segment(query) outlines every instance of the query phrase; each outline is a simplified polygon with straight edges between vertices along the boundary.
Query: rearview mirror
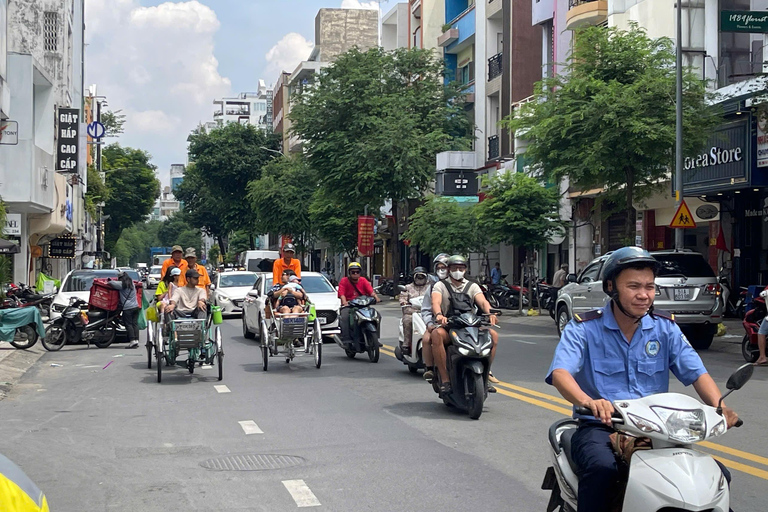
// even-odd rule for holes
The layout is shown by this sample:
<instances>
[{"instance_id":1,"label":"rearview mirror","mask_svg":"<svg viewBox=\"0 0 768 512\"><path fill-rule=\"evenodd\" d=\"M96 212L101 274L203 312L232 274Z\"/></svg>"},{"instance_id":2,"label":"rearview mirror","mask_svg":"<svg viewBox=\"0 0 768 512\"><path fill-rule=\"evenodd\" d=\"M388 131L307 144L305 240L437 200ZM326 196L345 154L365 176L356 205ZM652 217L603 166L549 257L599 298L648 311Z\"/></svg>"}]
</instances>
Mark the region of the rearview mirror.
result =
<instances>
[{"instance_id":1,"label":"rearview mirror","mask_svg":"<svg viewBox=\"0 0 768 512\"><path fill-rule=\"evenodd\" d=\"M255 289L251 289L247 294L249 296L258 298L260 295L259 291Z\"/></svg>"},{"instance_id":2,"label":"rearview mirror","mask_svg":"<svg viewBox=\"0 0 768 512\"><path fill-rule=\"evenodd\" d=\"M572 274L568 274L567 278L567 282L570 283L576 283L577 281L577 275L573 273Z\"/></svg>"},{"instance_id":3,"label":"rearview mirror","mask_svg":"<svg viewBox=\"0 0 768 512\"><path fill-rule=\"evenodd\" d=\"M209 290L215 290L216 288L215 284L210 284L209 288L211 289Z\"/></svg>"},{"instance_id":4,"label":"rearview mirror","mask_svg":"<svg viewBox=\"0 0 768 512\"><path fill-rule=\"evenodd\" d=\"M726 388L729 390L739 390L749 381L753 374L754 368L753 364L747 363L739 368L739 369L730 376L726 384Z\"/></svg>"},{"instance_id":5,"label":"rearview mirror","mask_svg":"<svg viewBox=\"0 0 768 512\"><path fill-rule=\"evenodd\" d=\"M398 285L398 289L402 292L405 292L407 290L406 287L402 285Z\"/></svg>"}]
</instances>

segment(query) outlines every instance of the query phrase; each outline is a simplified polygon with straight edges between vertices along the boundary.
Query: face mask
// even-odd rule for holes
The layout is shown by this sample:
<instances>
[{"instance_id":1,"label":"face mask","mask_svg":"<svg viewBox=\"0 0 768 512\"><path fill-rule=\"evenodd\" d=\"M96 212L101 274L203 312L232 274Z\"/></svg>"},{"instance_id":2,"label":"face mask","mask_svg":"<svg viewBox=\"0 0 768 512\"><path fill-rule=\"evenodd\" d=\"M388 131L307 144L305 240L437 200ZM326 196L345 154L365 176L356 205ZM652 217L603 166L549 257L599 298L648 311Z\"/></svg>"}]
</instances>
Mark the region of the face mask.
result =
<instances>
[{"instance_id":1,"label":"face mask","mask_svg":"<svg viewBox=\"0 0 768 512\"><path fill-rule=\"evenodd\" d=\"M461 271L458 270L450 272L452 278L459 281L463 279L465 274L465 271Z\"/></svg>"},{"instance_id":2,"label":"face mask","mask_svg":"<svg viewBox=\"0 0 768 512\"><path fill-rule=\"evenodd\" d=\"M419 276L414 278L414 282L415 284L420 286L426 283L426 277Z\"/></svg>"},{"instance_id":3,"label":"face mask","mask_svg":"<svg viewBox=\"0 0 768 512\"><path fill-rule=\"evenodd\" d=\"M446 278L448 276L448 272L447 269L441 269L443 270L438 270L437 269L436 274L441 280Z\"/></svg>"}]
</instances>

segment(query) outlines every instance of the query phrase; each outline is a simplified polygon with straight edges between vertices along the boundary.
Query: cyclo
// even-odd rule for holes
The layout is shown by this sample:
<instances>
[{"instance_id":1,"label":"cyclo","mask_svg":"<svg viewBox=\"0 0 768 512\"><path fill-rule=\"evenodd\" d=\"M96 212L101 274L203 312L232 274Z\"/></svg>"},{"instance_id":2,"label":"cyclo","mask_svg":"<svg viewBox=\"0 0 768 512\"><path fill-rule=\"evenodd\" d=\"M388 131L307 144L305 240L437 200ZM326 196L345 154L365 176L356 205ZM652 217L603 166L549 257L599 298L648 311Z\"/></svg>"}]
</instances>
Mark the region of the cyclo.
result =
<instances>
[{"instance_id":1,"label":"cyclo","mask_svg":"<svg viewBox=\"0 0 768 512\"><path fill-rule=\"evenodd\" d=\"M265 306L268 318L264 318L260 327L260 340L263 362L263 370L268 371L269 357L283 356L286 363L290 363L296 355L298 349L307 354L312 354L315 367L320 369L322 360L322 333L319 320L316 315L314 306L308 299L301 312L279 313L274 310L269 299Z\"/></svg>"}]
</instances>

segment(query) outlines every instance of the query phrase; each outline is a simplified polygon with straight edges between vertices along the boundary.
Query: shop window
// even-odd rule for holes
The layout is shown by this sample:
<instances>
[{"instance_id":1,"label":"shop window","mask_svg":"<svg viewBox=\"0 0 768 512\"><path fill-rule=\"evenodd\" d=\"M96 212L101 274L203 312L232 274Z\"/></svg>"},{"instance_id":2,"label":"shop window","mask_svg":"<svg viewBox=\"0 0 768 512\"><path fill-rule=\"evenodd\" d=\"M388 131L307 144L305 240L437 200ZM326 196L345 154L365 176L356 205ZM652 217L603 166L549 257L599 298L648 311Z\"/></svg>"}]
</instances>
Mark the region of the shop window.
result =
<instances>
[{"instance_id":1,"label":"shop window","mask_svg":"<svg viewBox=\"0 0 768 512\"><path fill-rule=\"evenodd\" d=\"M726 32L720 32L720 63L718 71L718 86L721 87L748 79L754 76L753 70L756 59L762 60L762 34L757 34ZM749 11L751 7L751 0L720 0L720 10ZM760 45L754 46L751 41L759 39L761 41ZM755 50L755 55L753 55L753 46Z\"/></svg>"}]
</instances>

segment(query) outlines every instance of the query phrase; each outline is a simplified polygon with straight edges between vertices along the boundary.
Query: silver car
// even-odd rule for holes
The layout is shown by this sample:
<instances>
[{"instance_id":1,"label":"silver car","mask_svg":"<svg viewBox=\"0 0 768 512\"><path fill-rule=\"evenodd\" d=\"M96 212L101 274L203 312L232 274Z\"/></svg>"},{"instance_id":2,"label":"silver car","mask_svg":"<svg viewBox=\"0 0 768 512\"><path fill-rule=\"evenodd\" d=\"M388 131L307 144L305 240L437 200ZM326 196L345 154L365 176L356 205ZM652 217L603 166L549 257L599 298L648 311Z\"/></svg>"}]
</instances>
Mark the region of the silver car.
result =
<instances>
[{"instance_id":1,"label":"silver car","mask_svg":"<svg viewBox=\"0 0 768 512\"><path fill-rule=\"evenodd\" d=\"M701 254L685 250L686 251L661 251L650 253L660 262L661 266L656 282L657 290L653 307L671 312L694 348L705 351L710 346L722 317L722 301L719 300L722 290L714 271ZM556 302L556 321L559 334L574 315L604 306L607 301L607 296L602 289L603 265L610 253L593 260L577 277L575 273L568 276L569 283L559 290Z\"/></svg>"},{"instance_id":2,"label":"silver car","mask_svg":"<svg viewBox=\"0 0 768 512\"><path fill-rule=\"evenodd\" d=\"M229 272L217 273L213 282L215 286L212 296L215 305L219 306L222 310L222 314L226 315L242 313L243 302L247 293L252 289L257 279L257 274L253 272L235 271Z\"/></svg>"}]
</instances>

